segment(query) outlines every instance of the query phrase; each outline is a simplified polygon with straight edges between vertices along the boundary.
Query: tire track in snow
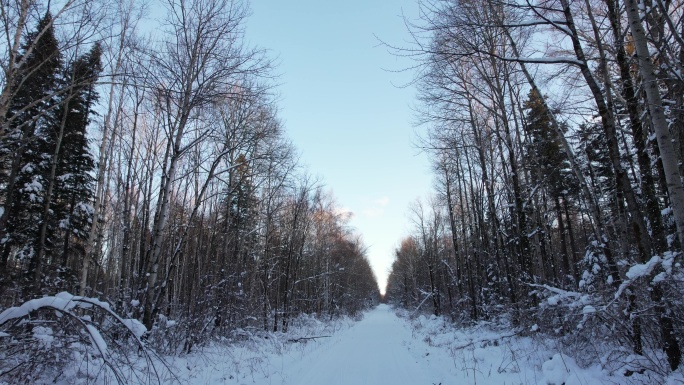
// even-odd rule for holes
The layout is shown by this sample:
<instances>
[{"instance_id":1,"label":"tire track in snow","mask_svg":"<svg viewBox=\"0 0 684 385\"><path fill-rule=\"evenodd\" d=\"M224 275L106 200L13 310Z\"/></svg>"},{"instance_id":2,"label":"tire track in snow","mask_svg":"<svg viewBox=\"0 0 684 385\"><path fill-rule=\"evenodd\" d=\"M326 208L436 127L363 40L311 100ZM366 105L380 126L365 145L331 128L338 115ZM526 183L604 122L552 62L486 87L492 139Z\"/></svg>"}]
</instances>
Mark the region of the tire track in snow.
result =
<instances>
[{"instance_id":1,"label":"tire track in snow","mask_svg":"<svg viewBox=\"0 0 684 385\"><path fill-rule=\"evenodd\" d=\"M445 374L428 362L425 352L430 348L422 341L413 340L411 331L406 322L396 316L388 305L381 305L365 315L364 319L350 328L334 336L334 340L309 355L305 355L299 363L285 370L283 384L312 385L360 385L367 384L413 385L448 384Z\"/></svg>"}]
</instances>

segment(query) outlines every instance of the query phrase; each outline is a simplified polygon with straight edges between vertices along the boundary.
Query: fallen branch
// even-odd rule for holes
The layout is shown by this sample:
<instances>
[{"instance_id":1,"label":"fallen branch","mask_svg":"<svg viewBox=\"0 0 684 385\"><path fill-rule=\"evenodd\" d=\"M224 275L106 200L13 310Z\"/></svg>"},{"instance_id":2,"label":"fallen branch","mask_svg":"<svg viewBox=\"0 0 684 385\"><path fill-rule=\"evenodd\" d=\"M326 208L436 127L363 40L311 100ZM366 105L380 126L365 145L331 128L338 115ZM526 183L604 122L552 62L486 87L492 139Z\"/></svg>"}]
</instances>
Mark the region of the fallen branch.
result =
<instances>
[{"instance_id":1,"label":"fallen branch","mask_svg":"<svg viewBox=\"0 0 684 385\"><path fill-rule=\"evenodd\" d=\"M474 340L469 343L455 347L453 350L462 350L468 347L485 342L497 341L505 338L509 338L514 337L520 334L522 330L518 330L510 334L495 336L494 336L490 338L484 338L476 340Z\"/></svg>"},{"instance_id":2,"label":"fallen branch","mask_svg":"<svg viewBox=\"0 0 684 385\"><path fill-rule=\"evenodd\" d=\"M427 300L433 296L433 293L429 292L425 292L423 293L427 295L425 297L411 314L412 317L421 307Z\"/></svg>"},{"instance_id":3,"label":"fallen branch","mask_svg":"<svg viewBox=\"0 0 684 385\"><path fill-rule=\"evenodd\" d=\"M314 336L310 337L302 337L289 339L286 341L294 343L300 342L304 342L308 340L314 340L318 338L327 338L332 336Z\"/></svg>"}]
</instances>

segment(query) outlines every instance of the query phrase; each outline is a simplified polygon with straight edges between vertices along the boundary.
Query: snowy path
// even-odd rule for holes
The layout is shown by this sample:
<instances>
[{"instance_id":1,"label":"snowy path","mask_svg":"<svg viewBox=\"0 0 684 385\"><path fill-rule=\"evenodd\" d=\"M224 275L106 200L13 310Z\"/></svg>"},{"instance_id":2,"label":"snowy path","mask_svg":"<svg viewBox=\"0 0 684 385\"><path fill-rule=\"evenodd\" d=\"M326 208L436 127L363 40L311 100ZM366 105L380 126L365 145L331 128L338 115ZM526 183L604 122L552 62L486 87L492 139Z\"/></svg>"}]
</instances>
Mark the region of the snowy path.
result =
<instances>
[{"instance_id":1,"label":"snowy path","mask_svg":"<svg viewBox=\"0 0 684 385\"><path fill-rule=\"evenodd\" d=\"M446 385L601 385L626 382L617 377L608 377L606 371L598 364L582 370L571 357L543 347L528 337L507 338L511 331L496 331L479 326L463 329L453 329L441 318L420 316L413 320L413 328L387 305L381 305L365 314L363 320L343 326L341 330L328 330L325 323L314 321L314 327L293 328L290 335L258 340L262 345L254 345L255 349L234 346L183 358L176 358L174 365L182 385ZM290 338L319 336L332 336L301 343L282 343Z\"/></svg>"},{"instance_id":2,"label":"snowy path","mask_svg":"<svg viewBox=\"0 0 684 385\"><path fill-rule=\"evenodd\" d=\"M314 385L358 385L367 384L418 385L445 384L450 383L427 361L429 357L421 345L427 346L424 342L414 340L410 329L406 322L397 317L389 306L381 305L365 315L364 319L349 329L339 333L322 351L314 351L303 357L297 364L290 368L285 368L283 374L284 384Z\"/></svg>"}]
</instances>

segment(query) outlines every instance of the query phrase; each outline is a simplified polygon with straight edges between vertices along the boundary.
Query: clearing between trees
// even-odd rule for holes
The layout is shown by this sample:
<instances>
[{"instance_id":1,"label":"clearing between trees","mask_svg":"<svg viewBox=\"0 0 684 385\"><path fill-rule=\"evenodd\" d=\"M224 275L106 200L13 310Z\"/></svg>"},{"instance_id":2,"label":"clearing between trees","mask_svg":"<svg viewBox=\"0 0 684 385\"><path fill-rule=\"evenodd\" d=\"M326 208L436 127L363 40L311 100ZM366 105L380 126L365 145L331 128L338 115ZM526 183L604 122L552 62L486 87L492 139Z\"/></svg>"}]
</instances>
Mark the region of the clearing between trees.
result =
<instances>
[{"instance_id":1,"label":"clearing between trees","mask_svg":"<svg viewBox=\"0 0 684 385\"><path fill-rule=\"evenodd\" d=\"M298 325L287 335L275 335L267 339L253 340L254 345L229 349L219 348L176 359L172 366L178 369L181 382L196 385L204 384L309 385L345 385L378 384L404 385L459 384L499 385L504 384L537 385L624 384L655 383L653 378L647 378L648 374L628 373L622 364L614 362L600 362L581 368L572 356L564 354L562 346L554 346L554 341L541 336L520 337L514 330L500 330L484 324L465 329L456 329L445 317L419 316L412 319L387 305L382 304L366 313L360 321L349 324L335 322L337 331L330 332L319 321L312 321L317 327ZM296 343L287 342L303 332L307 337L315 337L315 332L327 337L310 339ZM665 380L667 384L681 384L684 380L680 373Z\"/></svg>"}]
</instances>

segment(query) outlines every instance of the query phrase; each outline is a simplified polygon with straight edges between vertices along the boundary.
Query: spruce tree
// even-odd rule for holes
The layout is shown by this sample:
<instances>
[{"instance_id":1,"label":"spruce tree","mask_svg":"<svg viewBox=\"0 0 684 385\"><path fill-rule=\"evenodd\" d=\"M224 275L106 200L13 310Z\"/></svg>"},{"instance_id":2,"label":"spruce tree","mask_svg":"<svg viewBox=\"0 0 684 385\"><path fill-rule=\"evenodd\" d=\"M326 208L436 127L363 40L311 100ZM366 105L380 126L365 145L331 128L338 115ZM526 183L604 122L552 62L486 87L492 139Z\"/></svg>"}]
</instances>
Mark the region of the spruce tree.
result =
<instances>
[{"instance_id":1,"label":"spruce tree","mask_svg":"<svg viewBox=\"0 0 684 385\"><path fill-rule=\"evenodd\" d=\"M89 53L76 61L73 65L75 87L73 96L69 100L68 105L63 107L68 112L65 123L63 143L59 159L56 197L57 205L61 210L56 211L60 223L60 227L65 232L64 237L63 260L65 264L69 251L69 237L73 236L81 240L85 239L92 221L92 203L94 191L94 178L92 172L96 166L88 147L87 129L93 113L92 108L98 97L95 91L95 84L101 70L101 49L99 45L95 45Z\"/></svg>"},{"instance_id":2,"label":"spruce tree","mask_svg":"<svg viewBox=\"0 0 684 385\"><path fill-rule=\"evenodd\" d=\"M526 162L534 172L532 172L532 177L536 183L540 183L546 186L552 196L556 197L577 191L576 184L569 168L567 157L561 146L561 141L558 133L551 125L549 114L542 100L535 90L531 90L527 100L524 105L527 111L525 130L528 136L528 143L526 147Z\"/></svg>"},{"instance_id":3,"label":"spruce tree","mask_svg":"<svg viewBox=\"0 0 684 385\"><path fill-rule=\"evenodd\" d=\"M81 240L85 239L92 220L92 206L94 178L92 174L94 167L94 161L88 149L87 128L89 124L93 106L97 99L95 84L101 70L101 48L97 43L88 53L76 59L65 69L62 81L65 92L56 110L54 124L44 126L39 134L42 139L43 153L50 154L49 167L40 169L45 173L43 177L48 187L44 192L42 226L35 247L39 256L46 255L57 264L60 280L55 284L69 290L74 289L75 277L68 275L70 256L74 254L82 256L82 244L72 242L73 239ZM77 259L71 262L81 262ZM70 279L64 283L64 278Z\"/></svg>"},{"instance_id":4,"label":"spruce tree","mask_svg":"<svg viewBox=\"0 0 684 385\"><path fill-rule=\"evenodd\" d=\"M37 235L37 215L44 183L40 171L45 165L46 160L40 150L40 137L36 134L42 126L53 124L55 117L55 108L57 101L58 76L62 66L62 59L50 13L46 13L39 21L34 31L28 33L25 41L22 45L22 56L18 58L18 62L25 61L12 85L12 96L6 119L8 130L6 135L0 139L0 186L0 197L4 209L0 218L0 239L1 245L3 278L7 279L10 273L7 269L8 258L13 249L18 252L19 259L33 255L29 240Z\"/></svg>"},{"instance_id":5,"label":"spruce tree","mask_svg":"<svg viewBox=\"0 0 684 385\"><path fill-rule=\"evenodd\" d=\"M560 258L562 275L558 276L553 259L543 261L549 275L553 276L563 286L571 283L576 284L579 279L578 258L572 238L568 241L566 237L566 226L571 227L568 211L569 203L579 193L579 187L570 168L570 163L566 153L562 148L562 139L551 123L549 111L537 91L531 89L528 99L524 105L527 110L525 130L528 140L525 153L526 161L530 168L530 173L533 183L543 187L552 201L558 225L558 233L560 241ZM568 242L570 247L573 252L568 252Z\"/></svg>"}]
</instances>

